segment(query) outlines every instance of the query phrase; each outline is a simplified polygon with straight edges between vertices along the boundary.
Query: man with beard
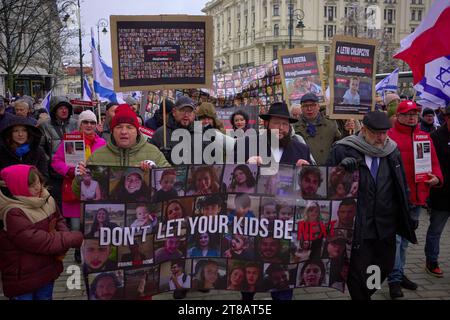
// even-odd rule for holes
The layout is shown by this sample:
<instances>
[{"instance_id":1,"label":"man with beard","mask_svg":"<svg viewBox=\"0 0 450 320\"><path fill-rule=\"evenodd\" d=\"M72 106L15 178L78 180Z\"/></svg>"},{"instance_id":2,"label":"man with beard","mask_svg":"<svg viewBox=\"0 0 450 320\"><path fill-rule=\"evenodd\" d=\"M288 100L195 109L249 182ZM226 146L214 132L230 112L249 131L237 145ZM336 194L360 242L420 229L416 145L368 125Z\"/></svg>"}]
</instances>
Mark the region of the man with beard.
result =
<instances>
[{"instance_id":1,"label":"man with beard","mask_svg":"<svg viewBox=\"0 0 450 320\"><path fill-rule=\"evenodd\" d=\"M268 113L259 116L264 122L264 126L268 131L259 136L259 143L255 150L258 154L250 154L250 141L249 137L240 138L245 140L245 160L249 163L263 164L263 160L258 149L260 147L262 139L266 139L267 143L267 154L274 162L282 164L295 164L298 166L306 165L311 163L310 151L308 146L295 139L292 138L291 125L299 120L291 118L286 103L282 102L275 102L270 107ZM241 141L237 141L235 151L235 156L238 161L241 156L236 152L240 151L238 147ZM279 141L278 146L271 146L271 141L273 137Z\"/></svg>"},{"instance_id":2,"label":"man with beard","mask_svg":"<svg viewBox=\"0 0 450 320\"><path fill-rule=\"evenodd\" d=\"M162 126L157 129L152 138L151 143L158 147L165 155L171 164L175 164L171 156L171 150L180 142L171 140L173 132L178 129L183 129L188 130L191 136L191 160L190 164L194 163L194 152L192 152L194 149L194 121L196 116L194 111L195 109L195 105L191 98L182 95L175 103L172 109L172 117L168 117L166 128ZM164 130L166 130L166 144L164 141Z\"/></svg>"}]
</instances>

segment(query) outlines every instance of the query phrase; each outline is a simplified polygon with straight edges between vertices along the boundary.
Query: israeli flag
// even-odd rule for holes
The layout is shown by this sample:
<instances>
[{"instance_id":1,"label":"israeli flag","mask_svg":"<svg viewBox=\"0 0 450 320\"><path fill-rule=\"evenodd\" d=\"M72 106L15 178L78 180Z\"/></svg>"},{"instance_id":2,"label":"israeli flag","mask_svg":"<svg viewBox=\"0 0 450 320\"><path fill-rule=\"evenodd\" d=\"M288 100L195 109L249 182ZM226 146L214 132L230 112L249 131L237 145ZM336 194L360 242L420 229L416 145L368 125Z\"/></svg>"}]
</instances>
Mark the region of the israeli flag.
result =
<instances>
[{"instance_id":1,"label":"israeli flag","mask_svg":"<svg viewBox=\"0 0 450 320\"><path fill-rule=\"evenodd\" d=\"M41 103L42 108L45 108L50 115L50 103L52 95L52 90L50 90L44 98Z\"/></svg>"},{"instance_id":2,"label":"israeli flag","mask_svg":"<svg viewBox=\"0 0 450 320\"><path fill-rule=\"evenodd\" d=\"M88 81L86 77L87 76L84 76L83 85L84 88L83 93L83 100L86 101L92 101L93 95Z\"/></svg>"},{"instance_id":3,"label":"israeli flag","mask_svg":"<svg viewBox=\"0 0 450 320\"><path fill-rule=\"evenodd\" d=\"M398 89L398 81L399 69L397 68L390 74L384 78L384 79L377 83L375 88L376 92L388 91L392 91L396 92Z\"/></svg>"},{"instance_id":4,"label":"israeli flag","mask_svg":"<svg viewBox=\"0 0 450 320\"><path fill-rule=\"evenodd\" d=\"M91 27L91 52L92 56L93 78L94 78L93 82L94 92L96 93L100 100L107 100L112 102L125 103L119 99L114 91L113 80L113 71L111 67L107 65L104 61L100 56L96 48L94 37L94 31Z\"/></svg>"},{"instance_id":5,"label":"israeli flag","mask_svg":"<svg viewBox=\"0 0 450 320\"><path fill-rule=\"evenodd\" d=\"M414 87L421 99L426 103L432 107L433 105L443 107L445 107L450 104L450 55L441 57L430 62L425 65L425 75Z\"/></svg>"}]
</instances>

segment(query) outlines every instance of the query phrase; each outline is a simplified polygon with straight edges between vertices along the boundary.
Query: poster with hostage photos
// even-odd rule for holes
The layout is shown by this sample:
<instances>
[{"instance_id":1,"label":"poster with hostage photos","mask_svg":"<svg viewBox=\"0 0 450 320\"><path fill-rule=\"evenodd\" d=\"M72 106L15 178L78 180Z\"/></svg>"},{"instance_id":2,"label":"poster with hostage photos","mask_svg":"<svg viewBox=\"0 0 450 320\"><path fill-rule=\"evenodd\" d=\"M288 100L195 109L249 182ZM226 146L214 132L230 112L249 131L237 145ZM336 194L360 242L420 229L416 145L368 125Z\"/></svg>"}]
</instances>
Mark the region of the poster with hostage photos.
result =
<instances>
[{"instance_id":1,"label":"poster with hostage photos","mask_svg":"<svg viewBox=\"0 0 450 320\"><path fill-rule=\"evenodd\" d=\"M164 15L155 15L153 16L110 16L114 86L114 90L118 92L163 89L199 88L207 88L211 86L213 57L212 44L212 16Z\"/></svg>"},{"instance_id":2,"label":"poster with hostage photos","mask_svg":"<svg viewBox=\"0 0 450 320\"><path fill-rule=\"evenodd\" d=\"M278 54L280 66L280 73L283 80L283 87L285 95L285 100L291 108L294 106L299 106L302 97L307 93L314 93L318 98L320 103L324 102L324 91L322 87L322 75L321 68L318 63L318 59L317 48L296 48L294 49L280 50Z\"/></svg>"},{"instance_id":3,"label":"poster with hostage photos","mask_svg":"<svg viewBox=\"0 0 450 320\"><path fill-rule=\"evenodd\" d=\"M102 173L104 194L101 199L82 201L82 231L86 238L81 249L85 279L90 299L146 299L155 294L180 288L235 290L262 292L312 286L332 287L344 291L348 270L356 211L357 175L339 171L340 167L280 166L276 175L264 176L256 165L232 165L195 165L173 168L162 168L144 172L136 168L88 166L89 172ZM175 189L176 197L155 200L155 194L167 185L167 191ZM351 185L342 193L330 187L341 183ZM269 177L276 182L272 188L266 188ZM144 188L146 197L141 199L139 191ZM125 189L116 192L121 185Z\"/></svg>"},{"instance_id":4,"label":"poster with hostage photos","mask_svg":"<svg viewBox=\"0 0 450 320\"><path fill-rule=\"evenodd\" d=\"M377 41L368 39L355 38L344 36L336 36L333 38L330 79L330 97L331 105L329 117L333 119L357 119L361 120L366 113L374 109L375 101L375 87L376 55Z\"/></svg>"}]
</instances>

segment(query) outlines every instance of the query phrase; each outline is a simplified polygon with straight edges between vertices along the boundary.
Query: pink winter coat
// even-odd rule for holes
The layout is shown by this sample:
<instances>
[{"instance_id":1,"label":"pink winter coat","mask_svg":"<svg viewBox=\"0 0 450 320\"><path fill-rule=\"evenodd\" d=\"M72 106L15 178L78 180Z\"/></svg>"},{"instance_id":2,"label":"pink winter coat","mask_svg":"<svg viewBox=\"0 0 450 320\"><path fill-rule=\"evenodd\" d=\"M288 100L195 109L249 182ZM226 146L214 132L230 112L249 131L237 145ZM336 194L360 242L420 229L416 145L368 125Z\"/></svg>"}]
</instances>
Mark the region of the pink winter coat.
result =
<instances>
[{"instance_id":1,"label":"pink winter coat","mask_svg":"<svg viewBox=\"0 0 450 320\"><path fill-rule=\"evenodd\" d=\"M64 143L61 143L53 157L51 164L52 168L58 173L63 176L66 176L68 172L71 167L65 163L64 147ZM80 218L80 202L66 202L62 201L62 209L64 217L71 218ZM103 146L106 145L106 141L95 134L94 144L91 150L91 153ZM75 134L80 133L77 131L71 132Z\"/></svg>"}]
</instances>

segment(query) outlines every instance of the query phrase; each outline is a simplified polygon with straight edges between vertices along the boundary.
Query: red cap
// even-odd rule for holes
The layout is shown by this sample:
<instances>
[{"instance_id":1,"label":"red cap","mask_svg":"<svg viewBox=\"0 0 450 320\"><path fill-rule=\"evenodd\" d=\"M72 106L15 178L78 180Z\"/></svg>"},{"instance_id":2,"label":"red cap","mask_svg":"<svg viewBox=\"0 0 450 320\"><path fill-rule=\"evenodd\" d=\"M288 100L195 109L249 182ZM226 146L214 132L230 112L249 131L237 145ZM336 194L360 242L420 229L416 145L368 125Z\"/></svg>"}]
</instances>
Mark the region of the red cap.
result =
<instances>
[{"instance_id":1,"label":"red cap","mask_svg":"<svg viewBox=\"0 0 450 320\"><path fill-rule=\"evenodd\" d=\"M112 119L110 127L112 131L116 125L124 123L130 124L134 126L138 129L140 125L139 124L136 113L133 110L128 104L119 104L117 108L114 116Z\"/></svg>"},{"instance_id":2,"label":"red cap","mask_svg":"<svg viewBox=\"0 0 450 320\"><path fill-rule=\"evenodd\" d=\"M420 111L415 102L414 102L410 100L401 101L397 109L397 113L402 114L403 114L407 113L411 111L415 111L419 112Z\"/></svg>"}]
</instances>

